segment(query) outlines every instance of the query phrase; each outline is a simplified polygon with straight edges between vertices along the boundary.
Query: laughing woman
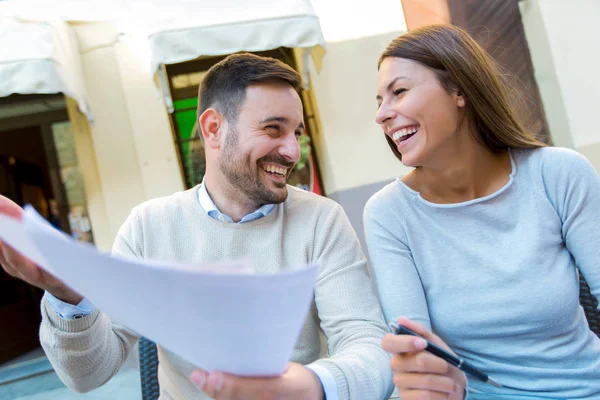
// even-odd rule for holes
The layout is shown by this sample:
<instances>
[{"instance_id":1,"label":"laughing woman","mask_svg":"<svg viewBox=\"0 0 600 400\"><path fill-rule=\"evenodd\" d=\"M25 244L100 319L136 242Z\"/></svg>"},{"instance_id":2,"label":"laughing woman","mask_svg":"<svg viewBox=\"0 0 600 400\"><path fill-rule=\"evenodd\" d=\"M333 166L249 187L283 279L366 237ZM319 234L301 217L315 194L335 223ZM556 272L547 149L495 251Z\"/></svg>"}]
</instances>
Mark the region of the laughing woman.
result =
<instances>
[{"instance_id":1,"label":"laughing woman","mask_svg":"<svg viewBox=\"0 0 600 400\"><path fill-rule=\"evenodd\" d=\"M383 347L394 355L391 365L401 399L462 399L468 391L469 399L600 399L600 339L590 330L578 298L579 291L577 269L582 272L597 299L600 295L600 178L587 160L572 150L545 146L521 126L510 106L507 91L492 60L467 33L456 27L441 25L415 30L392 41L380 58L377 91L378 109L376 118L394 154L406 166L415 167L409 174L395 180L369 199L364 216L367 244L387 322L397 322L453 352L505 386L500 388L470 378L438 357L423 351L424 341L409 335L385 336Z\"/></svg>"}]
</instances>

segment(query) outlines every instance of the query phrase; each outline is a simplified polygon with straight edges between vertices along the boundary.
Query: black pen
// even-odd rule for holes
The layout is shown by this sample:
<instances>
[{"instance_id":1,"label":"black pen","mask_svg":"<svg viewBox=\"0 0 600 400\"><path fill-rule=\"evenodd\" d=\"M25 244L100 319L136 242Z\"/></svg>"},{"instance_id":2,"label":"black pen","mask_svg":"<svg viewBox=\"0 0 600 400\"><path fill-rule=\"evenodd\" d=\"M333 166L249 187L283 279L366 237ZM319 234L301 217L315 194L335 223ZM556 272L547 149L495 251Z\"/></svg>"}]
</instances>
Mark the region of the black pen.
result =
<instances>
[{"instance_id":1,"label":"black pen","mask_svg":"<svg viewBox=\"0 0 600 400\"><path fill-rule=\"evenodd\" d=\"M438 346L426 340L428 346L423 349L438 357L439 357L473 377L479 380L490 384L497 387L503 387L502 385L496 382L490 377L477 369L462 359L449 353ZM411 330L405 327L390 323L389 326L394 334L398 335L403 334L419 337L425 340L424 338Z\"/></svg>"}]
</instances>

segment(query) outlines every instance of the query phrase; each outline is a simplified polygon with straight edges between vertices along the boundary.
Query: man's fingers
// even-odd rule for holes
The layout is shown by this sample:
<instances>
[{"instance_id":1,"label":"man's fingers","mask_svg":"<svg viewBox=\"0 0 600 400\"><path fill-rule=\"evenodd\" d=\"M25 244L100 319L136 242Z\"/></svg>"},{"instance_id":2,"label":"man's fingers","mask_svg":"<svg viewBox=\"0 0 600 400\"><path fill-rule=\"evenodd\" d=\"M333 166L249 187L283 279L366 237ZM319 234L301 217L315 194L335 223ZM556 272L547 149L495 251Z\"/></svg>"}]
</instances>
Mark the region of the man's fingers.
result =
<instances>
[{"instance_id":1,"label":"man's fingers","mask_svg":"<svg viewBox=\"0 0 600 400\"><path fill-rule=\"evenodd\" d=\"M1 241L0 242L0 263L3 266L4 270L12 276L18 277L20 275L11 260L11 254L15 251ZM0 213L7 216L18 220L22 219L23 212L22 208L11 200L5 197L0 195Z\"/></svg>"},{"instance_id":2,"label":"man's fingers","mask_svg":"<svg viewBox=\"0 0 600 400\"><path fill-rule=\"evenodd\" d=\"M248 378L240 377L220 372L211 372L210 374L205 371L198 369L191 374L190 378L195 385L211 398L219 400L229 400L238 399L259 400L276 398L277 386L277 378Z\"/></svg>"},{"instance_id":3,"label":"man's fingers","mask_svg":"<svg viewBox=\"0 0 600 400\"><path fill-rule=\"evenodd\" d=\"M21 220L22 218L23 212L22 208L11 200L3 196L0 196L0 213L16 219Z\"/></svg>"},{"instance_id":4,"label":"man's fingers","mask_svg":"<svg viewBox=\"0 0 600 400\"><path fill-rule=\"evenodd\" d=\"M13 265L13 267L18 268L22 266L29 268L35 267L35 263L34 263L26 257L8 245L3 245L3 257L8 263Z\"/></svg>"},{"instance_id":5,"label":"man's fingers","mask_svg":"<svg viewBox=\"0 0 600 400\"><path fill-rule=\"evenodd\" d=\"M445 400L449 398L449 394L440 392L436 392L423 390L408 390L404 391L399 392L401 400Z\"/></svg>"},{"instance_id":6,"label":"man's fingers","mask_svg":"<svg viewBox=\"0 0 600 400\"><path fill-rule=\"evenodd\" d=\"M55 277L40 269L35 263L19 253L6 244L0 243L0 263L5 271L11 276L22 280L30 284L45 290L50 290L53 288L62 286L62 282L57 281Z\"/></svg>"},{"instance_id":7,"label":"man's fingers","mask_svg":"<svg viewBox=\"0 0 600 400\"><path fill-rule=\"evenodd\" d=\"M450 378L442 375L432 374L401 373L399 374L395 374L393 378L394 385L402 390L413 390L417 389L422 390L428 390L451 394L451 393L455 393L461 390L459 385Z\"/></svg>"},{"instance_id":8,"label":"man's fingers","mask_svg":"<svg viewBox=\"0 0 600 400\"><path fill-rule=\"evenodd\" d=\"M18 277L19 273L18 272L10 262L7 256L8 249L7 246L0 242L0 264L2 264L3 269L10 275L14 277Z\"/></svg>"},{"instance_id":9,"label":"man's fingers","mask_svg":"<svg viewBox=\"0 0 600 400\"><path fill-rule=\"evenodd\" d=\"M251 400L261 398L258 396L257 389L259 388L258 379L241 378L232 375L219 372L212 372L206 376L206 382L203 391L212 398L219 400L230 400L242 398Z\"/></svg>"},{"instance_id":10,"label":"man's fingers","mask_svg":"<svg viewBox=\"0 0 600 400\"><path fill-rule=\"evenodd\" d=\"M207 375L208 375L205 371L198 369L197 369L192 372L190 376L190 380L200 389L203 390L206 382Z\"/></svg>"},{"instance_id":11,"label":"man's fingers","mask_svg":"<svg viewBox=\"0 0 600 400\"><path fill-rule=\"evenodd\" d=\"M7 262L4 256L4 247L2 241L0 241L0 264L2 264L4 266Z\"/></svg>"},{"instance_id":12,"label":"man's fingers","mask_svg":"<svg viewBox=\"0 0 600 400\"><path fill-rule=\"evenodd\" d=\"M3 257L8 266L17 274L12 276L17 276L21 277L26 280L35 279L39 272L36 265L31 261L16 251L9 246L5 245L3 247Z\"/></svg>"},{"instance_id":13,"label":"man's fingers","mask_svg":"<svg viewBox=\"0 0 600 400\"><path fill-rule=\"evenodd\" d=\"M229 377L224 374L219 372L214 372L207 375L206 382L204 388L204 392L214 399L227 399L231 397L229 392L231 391L232 381L231 383Z\"/></svg>"}]
</instances>

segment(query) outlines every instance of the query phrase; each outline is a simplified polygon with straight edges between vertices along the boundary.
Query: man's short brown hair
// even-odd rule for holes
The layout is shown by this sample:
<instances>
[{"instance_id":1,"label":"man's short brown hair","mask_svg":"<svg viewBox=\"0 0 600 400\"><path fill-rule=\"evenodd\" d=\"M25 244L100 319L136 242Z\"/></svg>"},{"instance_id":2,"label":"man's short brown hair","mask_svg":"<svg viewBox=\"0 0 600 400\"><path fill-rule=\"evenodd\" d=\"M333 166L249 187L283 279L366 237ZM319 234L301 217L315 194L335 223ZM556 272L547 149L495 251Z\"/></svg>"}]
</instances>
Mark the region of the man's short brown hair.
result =
<instances>
[{"instance_id":1,"label":"man's short brown hair","mask_svg":"<svg viewBox=\"0 0 600 400\"><path fill-rule=\"evenodd\" d=\"M237 121L239 110L245 99L246 88L252 84L266 82L280 82L289 84L298 92L300 85L300 76L296 71L286 64L274 58L263 57L248 53L232 54L210 68L199 87L197 118L209 108L214 108L230 122Z\"/></svg>"}]
</instances>

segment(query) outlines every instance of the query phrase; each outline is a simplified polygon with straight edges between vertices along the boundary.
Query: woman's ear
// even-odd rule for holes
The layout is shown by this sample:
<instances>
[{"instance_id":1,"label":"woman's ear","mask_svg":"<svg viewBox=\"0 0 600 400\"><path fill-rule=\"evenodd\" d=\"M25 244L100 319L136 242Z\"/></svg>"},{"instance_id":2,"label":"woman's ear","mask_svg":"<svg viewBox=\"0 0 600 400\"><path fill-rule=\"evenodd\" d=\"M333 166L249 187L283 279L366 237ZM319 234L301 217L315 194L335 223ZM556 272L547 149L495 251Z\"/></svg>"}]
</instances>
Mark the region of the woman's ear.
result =
<instances>
[{"instance_id":1,"label":"woman's ear","mask_svg":"<svg viewBox=\"0 0 600 400\"><path fill-rule=\"evenodd\" d=\"M456 90L456 96L457 106L461 108L465 107L466 103L466 99L461 88L459 86Z\"/></svg>"},{"instance_id":2,"label":"woman's ear","mask_svg":"<svg viewBox=\"0 0 600 400\"><path fill-rule=\"evenodd\" d=\"M220 142L224 119L215 109L209 108L201 114L198 120L198 125L200 130L199 134L202 135L205 146L212 148L219 148L221 144Z\"/></svg>"}]
</instances>

